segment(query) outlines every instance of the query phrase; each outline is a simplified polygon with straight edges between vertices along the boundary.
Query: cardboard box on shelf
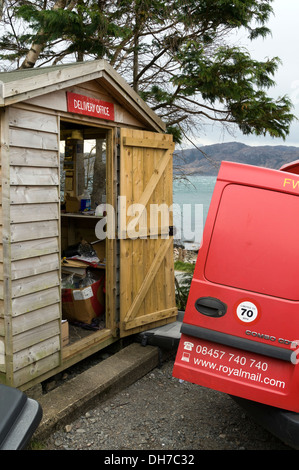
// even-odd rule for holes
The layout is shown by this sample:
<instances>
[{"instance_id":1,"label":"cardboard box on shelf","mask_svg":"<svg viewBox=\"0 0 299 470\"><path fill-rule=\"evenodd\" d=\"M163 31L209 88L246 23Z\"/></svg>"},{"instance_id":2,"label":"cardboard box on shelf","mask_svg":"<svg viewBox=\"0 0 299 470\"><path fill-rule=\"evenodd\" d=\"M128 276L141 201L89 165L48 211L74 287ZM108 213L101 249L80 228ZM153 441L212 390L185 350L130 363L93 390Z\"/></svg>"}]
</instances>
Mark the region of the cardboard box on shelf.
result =
<instances>
[{"instance_id":1,"label":"cardboard box on shelf","mask_svg":"<svg viewBox=\"0 0 299 470\"><path fill-rule=\"evenodd\" d=\"M65 209L67 213L74 213L79 212L80 208L80 200L79 198L74 196L66 195L65 202Z\"/></svg>"},{"instance_id":2,"label":"cardboard box on shelf","mask_svg":"<svg viewBox=\"0 0 299 470\"><path fill-rule=\"evenodd\" d=\"M62 344L62 346L66 346L69 342L69 325L67 320L63 319L61 325Z\"/></svg>"},{"instance_id":3,"label":"cardboard box on shelf","mask_svg":"<svg viewBox=\"0 0 299 470\"><path fill-rule=\"evenodd\" d=\"M79 322L87 324L91 324L94 318L103 316L105 312L105 275L103 274L98 280L89 286L82 288L62 288L62 312L63 318L71 322Z\"/></svg>"},{"instance_id":4,"label":"cardboard box on shelf","mask_svg":"<svg viewBox=\"0 0 299 470\"><path fill-rule=\"evenodd\" d=\"M97 240L93 242L91 242L91 245L93 249L94 249L97 255L100 260L104 260L106 257L106 244L105 240Z\"/></svg>"}]
</instances>

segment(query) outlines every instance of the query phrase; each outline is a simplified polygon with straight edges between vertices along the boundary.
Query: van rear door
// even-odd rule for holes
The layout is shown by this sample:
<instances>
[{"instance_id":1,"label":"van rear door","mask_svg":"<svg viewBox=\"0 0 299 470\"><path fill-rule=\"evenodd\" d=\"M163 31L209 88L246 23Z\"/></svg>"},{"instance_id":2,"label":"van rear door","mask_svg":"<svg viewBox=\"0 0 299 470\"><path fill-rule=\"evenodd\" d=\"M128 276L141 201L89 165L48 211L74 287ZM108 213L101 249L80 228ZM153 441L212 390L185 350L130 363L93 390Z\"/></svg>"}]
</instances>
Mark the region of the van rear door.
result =
<instances>
[{"instance_id":1,"label":"van rear door","mask_svg":"<svg viewBox=\"0 0 299 470\"><path fill-rule=\"evenodd\" d=\"M299 412L299 381L297 361L297 348L299 352L299 277L297 273L299 266L299 176L290 173L228 162L222 162L213 194L195 269L181 331L182 333L173 372L175 377L237 396L293 411Z\"/></svg>"}]
</instances>

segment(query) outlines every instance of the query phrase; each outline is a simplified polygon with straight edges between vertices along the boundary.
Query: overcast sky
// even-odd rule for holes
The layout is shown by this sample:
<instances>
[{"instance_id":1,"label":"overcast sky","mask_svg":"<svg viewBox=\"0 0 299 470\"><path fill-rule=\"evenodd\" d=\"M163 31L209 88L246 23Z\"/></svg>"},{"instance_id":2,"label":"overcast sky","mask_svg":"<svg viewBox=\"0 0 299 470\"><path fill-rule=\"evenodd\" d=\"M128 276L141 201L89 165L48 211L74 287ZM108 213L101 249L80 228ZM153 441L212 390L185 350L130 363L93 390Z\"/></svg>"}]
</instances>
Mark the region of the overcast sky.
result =
<instances>
[{"instance_id":1,"label":"overcast sky","mask_svg":"<svg viewBox=\"0 0 299 470\"><path fill-rule=\"evenodd\" d=\"M254 59L263 60L268 57L272 58L278 56L282 62L275 76L276 86L268 90L268 94L274 98L285 95L290 97L294 106L293 113L299 118L299 0L274 0L272 4L275 13L267 24L273 34L265 39L259 39L247 43L245 35L241 43L245 45ZM242 142L249 145L284 145L299 146L299 121L293 124L289 135L286 140L267 137L244 136L241 132L234 131L233 135L224 132L220 126L211 126L205 131L205 135L201 135L197 143L199 146L218 143L235 141Z\"/></svg>"}]
</instances>

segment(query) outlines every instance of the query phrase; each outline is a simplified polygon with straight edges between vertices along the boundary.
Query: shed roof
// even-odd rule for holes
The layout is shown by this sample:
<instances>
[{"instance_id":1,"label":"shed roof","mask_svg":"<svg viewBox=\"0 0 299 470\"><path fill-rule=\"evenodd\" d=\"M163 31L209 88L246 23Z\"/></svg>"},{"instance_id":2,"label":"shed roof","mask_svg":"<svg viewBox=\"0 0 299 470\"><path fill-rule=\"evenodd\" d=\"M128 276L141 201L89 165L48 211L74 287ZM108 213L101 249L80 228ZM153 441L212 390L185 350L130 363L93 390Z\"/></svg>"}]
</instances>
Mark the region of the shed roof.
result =
<instances>
[{"instance_id":1,"label":"shed roof","mask_svg":"<svg viewBox=\"0 0 299 470\"><path fill-rule=\"evenodd\" d=\"M52 66L28 69L24 69L8 72L0 72L0 107L6 106L33 98L41 95L60 90L92 80L98 81L119 103L148 125L160 132L165 132L166 125L143 100L113 68L104 60L94 60L96 61L82 62Z\"/></svg>"}]
</instances>

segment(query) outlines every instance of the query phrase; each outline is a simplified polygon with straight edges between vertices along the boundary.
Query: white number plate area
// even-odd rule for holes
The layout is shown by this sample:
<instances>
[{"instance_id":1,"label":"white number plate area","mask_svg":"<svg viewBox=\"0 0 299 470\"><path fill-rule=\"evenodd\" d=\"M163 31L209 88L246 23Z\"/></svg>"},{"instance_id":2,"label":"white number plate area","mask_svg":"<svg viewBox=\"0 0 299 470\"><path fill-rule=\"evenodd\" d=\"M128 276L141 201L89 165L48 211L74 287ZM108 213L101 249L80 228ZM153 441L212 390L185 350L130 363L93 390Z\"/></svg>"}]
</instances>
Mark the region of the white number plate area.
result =
<instances>
[{"instance_id":1,"label":"white number plate area","mask_svg":"<svg viewBox=\"0 0 299 470\"><path fill-rule=\"evenodd\" d=\"M204 373L235 382L239 382L257 388L269 389L282 394L287 394L289 384L294 372L294 365L285 361L255 354L206 341L182 335L178 352L177 359L181 364Z\"/></svg>"}]
</instances>

